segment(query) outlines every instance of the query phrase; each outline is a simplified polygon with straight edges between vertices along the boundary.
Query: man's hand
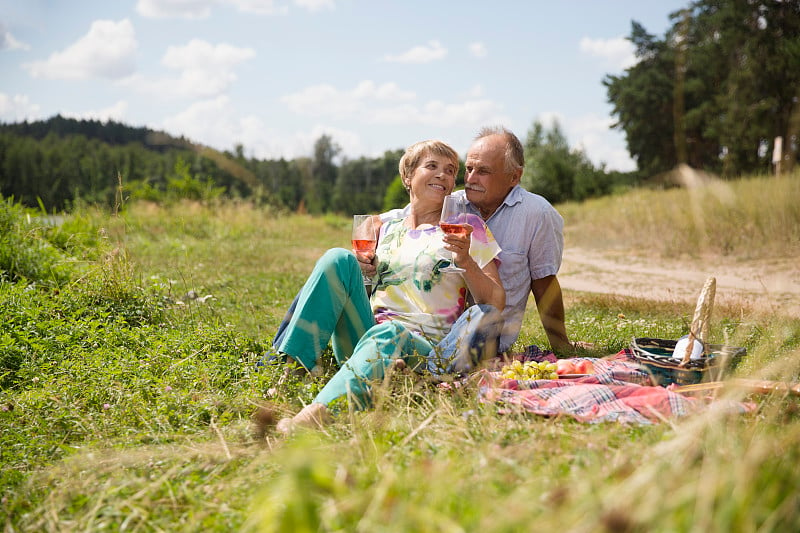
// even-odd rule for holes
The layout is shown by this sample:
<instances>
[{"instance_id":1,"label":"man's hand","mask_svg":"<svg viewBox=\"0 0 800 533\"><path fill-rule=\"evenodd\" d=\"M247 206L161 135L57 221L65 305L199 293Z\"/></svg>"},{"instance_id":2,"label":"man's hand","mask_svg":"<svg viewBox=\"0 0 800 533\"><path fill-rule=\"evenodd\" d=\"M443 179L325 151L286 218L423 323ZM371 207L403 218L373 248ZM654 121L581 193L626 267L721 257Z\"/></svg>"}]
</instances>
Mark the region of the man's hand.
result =
<instances>
[{"instance_id":1,"label":"man's hand","mask_svg":"<svg viewBox=\"0 0 800 533\"><path fill-rule=\"evenodd\" d=\"M533 293L543 326L553 351L558 354L574 354L581 350L593 350L597 347L592 342L578 341L570 341L567 335L565 324L563 300L561 288L556 276L548 276L540 279L532 280L531 289Z\"/></svg>"},{"instance_id":2,"label":"man's hand","mask_svg":"<svg viewBox=\"0 0 800 533\"><path fill-rule=\"evenodd\" d=\"M583 341L574 341L570 344L572 344L573 348L577 350L592 350L596 349L596 344L591 342Z\"/></svg>"},{"instance_id":3,"label":"man's hand","mask_svg":"<svg viewBox=\"0 0 800 533\"><path fill-rule=\"evenodd\" d=\"M597 348L594 343L583 341L567 341L551 345L551 349L558 355L563 356L578 356L587 355L583 352L593 351Z\"/></svg>"}]
</instances>

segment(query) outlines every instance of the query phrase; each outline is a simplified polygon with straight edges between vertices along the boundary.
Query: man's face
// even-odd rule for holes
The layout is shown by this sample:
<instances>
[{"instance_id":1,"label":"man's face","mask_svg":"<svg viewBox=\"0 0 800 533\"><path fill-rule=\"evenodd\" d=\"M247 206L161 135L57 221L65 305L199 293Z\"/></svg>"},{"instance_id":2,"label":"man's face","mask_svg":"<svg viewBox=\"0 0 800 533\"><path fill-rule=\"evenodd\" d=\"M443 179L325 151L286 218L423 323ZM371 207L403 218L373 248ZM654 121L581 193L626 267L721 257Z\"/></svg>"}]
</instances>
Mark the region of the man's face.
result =
<instances>
[{"instance_id":1,"label":"man's face","mask_svg":"<svg viewBox=\"0 0 800 533\"><path fill-rule=\"evenodd\" d=\"M508 193L519 181L522 172L507 174L505 170L505 139L499 135L492 135L476 140L468 151L466 160L465 181L466 196L470 202L478 208L484 218L488 218L502 203Z\"/></svg>"}]
</instances>

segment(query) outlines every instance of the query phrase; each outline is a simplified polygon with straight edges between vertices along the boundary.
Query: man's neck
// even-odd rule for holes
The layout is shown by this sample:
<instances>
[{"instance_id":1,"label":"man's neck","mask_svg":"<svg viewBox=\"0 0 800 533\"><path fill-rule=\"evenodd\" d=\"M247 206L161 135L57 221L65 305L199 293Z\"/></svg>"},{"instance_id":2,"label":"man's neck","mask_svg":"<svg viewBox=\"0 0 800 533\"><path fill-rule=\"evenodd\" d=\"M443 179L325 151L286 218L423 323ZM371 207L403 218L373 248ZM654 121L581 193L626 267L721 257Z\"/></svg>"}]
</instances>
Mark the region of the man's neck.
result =
<instances>
[{"instance_id":1,"label":"man's neck","mask_svg":"<svg viewBox=\"0 0 800 533\"><path fill-rule=\"evenodd\" d=\"M491 206L480 206L472 202L471 202L474 207L478 210L482 219L487 220L493 215L506 200L513 189L513 186L498 204Z\"/></svg>"},{"instance_id":2,"label":"man's neck","mask_svg":"<svg viewBox=\"0 0 800 533\"><path fill-rule=\"evenodd\" d=\"M486 220L491 217L492 214L496 211L499 206L496 206L490 209L486 210L480 207L475 206L477 207L480 214L483 219Z\"/></svg>"}]
</instances>

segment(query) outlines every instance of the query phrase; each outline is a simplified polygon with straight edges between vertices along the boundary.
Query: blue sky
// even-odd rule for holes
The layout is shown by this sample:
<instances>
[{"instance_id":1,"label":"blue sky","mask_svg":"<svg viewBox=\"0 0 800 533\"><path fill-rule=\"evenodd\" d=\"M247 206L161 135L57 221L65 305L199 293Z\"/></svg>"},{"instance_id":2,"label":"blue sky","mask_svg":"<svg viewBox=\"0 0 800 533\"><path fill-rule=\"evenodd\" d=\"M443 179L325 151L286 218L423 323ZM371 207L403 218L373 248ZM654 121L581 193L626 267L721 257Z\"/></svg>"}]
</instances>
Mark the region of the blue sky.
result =
<instances>
[{"instance_id":1,"label":"blue sky","mask_svg":"<svg viewBox=\"0 0 800 533\"><path fill-rule=\"evenodd\" d=\"M57 113L74 118L109 119L165 131L226 151L241 143L247 156L266 158L309 156L314 141L323 134L331 135L346 157L375 156L432 137L449 143L463 156L474 134L483 125L504 124L524 139L533 122L558 120L573 147L581 146L595 163L605 162L610 169L629 170L635 167L626 150L623 133L608 128L613 121L602 80L606 74L619 74L634 61L628 37L633 19L660 38L671 25L668 14L688 5L688 0L497 0L491 1L351 0L0 0L0 122L45 119Z\"/></svg>"}]
</instances>

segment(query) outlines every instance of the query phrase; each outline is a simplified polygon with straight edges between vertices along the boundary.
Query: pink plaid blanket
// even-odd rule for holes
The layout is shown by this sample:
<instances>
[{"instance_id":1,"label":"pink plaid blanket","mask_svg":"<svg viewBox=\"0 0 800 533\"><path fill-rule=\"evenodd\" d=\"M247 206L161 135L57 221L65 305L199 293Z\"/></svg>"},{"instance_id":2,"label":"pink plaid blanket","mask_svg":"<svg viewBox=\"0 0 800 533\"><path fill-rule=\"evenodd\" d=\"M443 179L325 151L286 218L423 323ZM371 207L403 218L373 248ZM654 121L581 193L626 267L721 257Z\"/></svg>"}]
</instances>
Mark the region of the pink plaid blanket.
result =
<instances>
[{"instance_id":1,"label":"pink plaid blanket","mask_svg":"<svg viewBox=\"0 0 800 533\"><path fill-rule=\"evenodd\" d=\"M614 421L633 424L648 424L697 412L709 405L704 399L686 396L665 388L651 385L649 375L633 358L629 351L624 350L613 356L599 359L591 358L596 373L583 377L568 379L526 381L502 378L499 371L483 370L479 380L479 393L481 401L502 404L505 410L519 409L545 416L569 415L582 422L597 422ZM751 412L757 407L753 404L736 402L725 402L725 407L739 413Z\"/></svg>"}]
</instances>

